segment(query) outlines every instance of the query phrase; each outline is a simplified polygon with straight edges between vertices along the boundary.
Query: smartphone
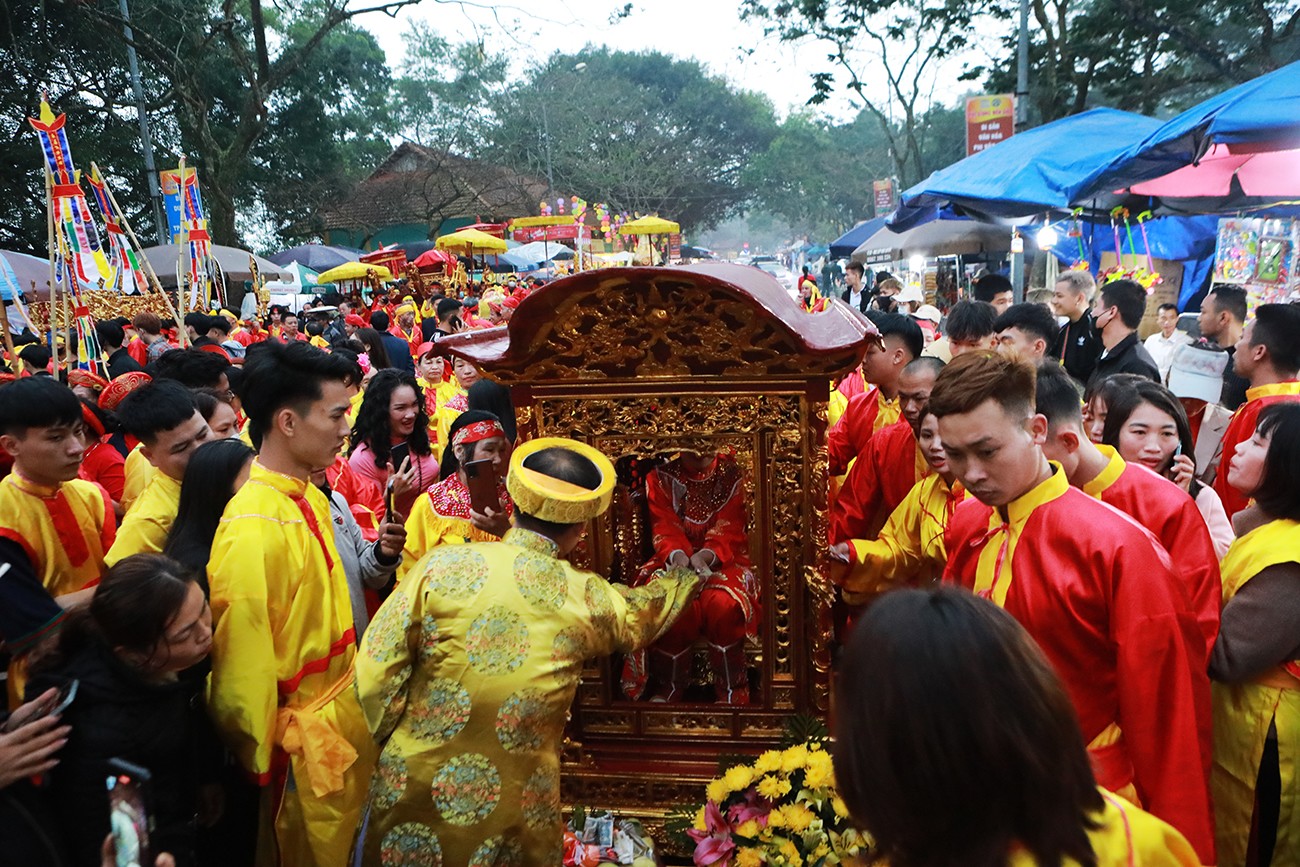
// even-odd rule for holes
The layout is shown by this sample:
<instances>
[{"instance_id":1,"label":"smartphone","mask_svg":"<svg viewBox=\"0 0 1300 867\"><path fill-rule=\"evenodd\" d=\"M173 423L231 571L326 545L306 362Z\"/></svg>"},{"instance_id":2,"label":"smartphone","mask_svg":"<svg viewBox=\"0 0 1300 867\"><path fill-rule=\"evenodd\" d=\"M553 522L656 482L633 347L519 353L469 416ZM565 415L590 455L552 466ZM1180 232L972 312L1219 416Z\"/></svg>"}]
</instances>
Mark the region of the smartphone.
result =
<instances>
[{"instance_id":1,"label":"smartphone","mask_svg":"<svg viewBox=\"0 0 1300 867\"><path fill-rule=\"evenodd\" d=\"M385 487L384 501L385 513L384 521L391 524L394 520L395 513L394 502L394 483L390 477Z\"/></svg>"},{"instance_id":2,"label":"smartphone","mask_svg":"<svg viewBox=\"0 0 1300 867\"><path fill-rule=\"evenodd\" d=\"M52 701L47 702L44 706L37 707L31 714L23 718L18 726L12 725L13 717L11 716L0 729L0 732L8 732L17 727L29 724L52 714L62 714L70 705L75 698L79 685L79 681L75 679L62 687Z\"/></svg>"},{"instance_id":3,"label":"smartphone","mask_svg":"<svg viewBox=\"0 0 1300 867\"><path fill-rule=\"evenodd\" d=\"M390 454L390 461L395 471L401 471L403 463L409 458L410 452L410 447L408 443L402 442L392 447Z\"/></svg>"},{"instance_id":4,"label":"smartphone","mask_svg":"<svg viewBox=\"0 0 1300 867\"><path fill-rule=\"evenodd\" d=\"M153 829L149 803L150 772L146 769L116 757L108 762L109 773L107 785L115 867L150 867L154 864L150 844L150 835Z\"/></svg>"},{"instance_id":5,"label":"smartphone","mask_svg":"<svg viewBox=\"0 0 1300 867\"><path fill-rule=\"evenodd\" d=\"M502 508L498 498L498 480L493 469L493 459L489 458L467 462L463 466L471 499L471 505L474 511L485 514L488 508L499 512Z\"/></svg>"}]
</instances>

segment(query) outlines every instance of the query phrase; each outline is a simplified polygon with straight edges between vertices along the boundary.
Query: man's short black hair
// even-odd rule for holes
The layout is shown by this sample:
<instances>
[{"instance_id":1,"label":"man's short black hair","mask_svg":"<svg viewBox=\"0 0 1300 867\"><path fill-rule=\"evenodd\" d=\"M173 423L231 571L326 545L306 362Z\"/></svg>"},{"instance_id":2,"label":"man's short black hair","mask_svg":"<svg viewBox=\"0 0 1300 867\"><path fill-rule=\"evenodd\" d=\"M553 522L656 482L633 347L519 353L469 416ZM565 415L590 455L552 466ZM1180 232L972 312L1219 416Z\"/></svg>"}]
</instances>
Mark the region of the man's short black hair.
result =
<instances>
[{"instance_id":1,"label":"man's short black hair","mask_svg":"<svg viewBox=\"0 0 1300 867\"><path fill-rule=\"evenodd\" d=\"M388 330L391 324L389 315L384 310L377 310L372 313L370 321L371 327L382 334Z\"/></svg>"},{"instance_id":2,"label":"man's short black hair","mask_svg":"<svg viewBox=\"0 0 1300 867\"><path fill-rule=\"evenodd\" d=\"M324 323L317 319L313 319L306 324L306 333L311 336L321 336L325 329Z\"/></svg>"},{"instance_id":3,"label":"man's short black hair","mask_svg":"<svg viewBox=\"0 0 1300 867\"><path fill-rule=\"evenodd\" d=\"M455 313L461 309L463 305L459 300L452 298L444 298L437 303L436 310L436 317L441 321L449 314Z\"/></svg>"},{"instance_id":4,"label":"man's short black hair","mask_svg":"<svg viewBox=\"0 0 1300 867\"><path fill-rule=\"evenodd\" d=\"M972 300L963 300L956 303L948 312L945 331L950 341L969 342L987 339L996 333L994 326L997 316L996 310L989 302Z\"/></svg>"},{"instance_id":5,"label":"man's short black hair","mask_svg":"<svg viewBox=\"0 0 1300 867\"><path fill-rule=\"evenodd\" d=\"M1045 416L1051 428L1064 424L1082 425L1082 392L1080 386L1064 369L1060 364L1053 361L1040 364L1037 369L1035 399L1035 411Z\"/></svg>"},{"instance_id":6,"label":"man's short black hair","mask_svg":"<svg viewBox=\"0 0 1300 867\"><path fill-rule=\"evenodd\" d=\"M1025 302L1009 306L994 322L994 332L999 333L1014 327L1032 338L1037 337L1043 339L1050 345L1060 331L1056 319L1047 306L1039 303Z\"/></svg>"},{"instance_id":7,"label":"man's short black hair","mask_svg":"<svg viewBox=\"0 0 1300 867\"><path fill-rule=\"evenodd\" d=\"M225 335L229 335L231 331L231 325L228 319L220 315L212 315L207 318L207 330L217 329Z\"/></svg>"},{"instance_id":8,"label":"man's short black hair","mask_svg":"<svg viewBox=\"0 0 1300 867\"><path fill-rule=\"evenodd\" d=\"M991 272L979 278L972 285L972 293L974 300L990 302L999 294L1014 291L1011 281L1005 276Z\"/></svg>"},{"instance_id":9,"label":"man's short black hair","mask_svg":"<svg viewBox=\"0 0 1300 867\"><path fill-rule=\"evenodd\" d=\"M24 346L17 354L31 372L45 372L52 358L49 347L43 344L35 343Z\"/></svg>"},{"instance_id":10,"label":"man's short black hair","mask_svg":"<svg viewBox=\"0 0 1300 867\"><path fill-rule=\"evenodd\" d=\"M1120 319L1128 329L1137 329L1145 313L1147 296L1146 291L1140 284L1128 279L1119 279L1101 285L1102 302L1106 307L1113 306L1117 309Z\"/></svg>"},{"instance_id":11,"label":"man's short black hair","mask_svg":"<svg viewBox=\"0 0 1300 867\"><path fill-rule=\"evenodd\" d=\"M1293 304L1264 304L1255 309L1255 322L1251 337L1251 345L1263 345L1268 349L1270 364L1280 373L1294 375L1300 368L1300 306Z\"/></svg>"},{"instance_id":12,"label":"man's short black hair","mask_svg":"<svg viewBox=\"0 0 1300 867\"><path fill-rule=\"evenodd\" d=\"M854 261L850 261L846 267L846 271L850 271L855 272L860 275L865 275L865 267L862 263Z\"/></svg>"},{"instance_id":13,"label":"man's short black hair","mask_svg":"<svg viewBox=\"0 0 1300 867\"><path fill-rule=\"evenodd\" d=\"M226 373L230 365L227 359L219 354L190 348L191 349L172 349L163 353L154 364L154 378L175 380L188 388L219 388L221 375Z\"/></svg>"},{"instance_id":14,"label":"man's short black hair","mask_svg":"<svg viewBox=\"0 0 1300 867\"><path fill-rule=\"evenodd\" d=\"M114 320L102 320L96 323L95 328L101 345L105 347L121 347L125 339L125 333L123 327Z\"/></svg>"},{"instance_id":15,"label":"man's short black hair","mask_svg":"<svg viewBox=\"0 0 1300 867\"><path fill-rule=\"evenodd\" d=\"M20 437L26 436L27 429L71 425L82 421L81 404L71 389L50 377L25 377L0 387L0 433Z\"/></svg>"},{"instance_id":16,"label":"man's short black hair","mask_svg":"<svg viewBox=\"0 0 1300 867\"><path fill-rule=\"evenodd\" d=\"M360 382L360 372L357 363L342 356L332 355L303 341L284 342L266 341L256 353L249 353L244 365L240 393L243 409L250 421L250 438L258 448L276 412L285 407L291 407L301 414L306 414L311 404L322 397L322 383L331 380L342 382Z\"/></svg>"},{"instance_id":17,"label":"man's short black hair","mask_svg":"<svg viewBox=\"0 0 1300 867\"><path fill-rule=\"evenodd\" d=\"M1217 284L1210 289L1208 296L1214 299L1216 311L1228 311L1239 324L1244 324L1247 317L1247 293L1243 287L1233 284Z\"/></svg>"},{"instance_id":18,"label":"man's short black hair","mask_svg":"<svg viewBox=\"0 0 1300 867\"><path fill-rule=\"evenodd\" d=\"M1157 309L1162 312L1167 310L1178 314L1178 308L1176 304L1166 302L1159 305Z\"/></svg>"},{"instance_id":19,"label":"man's short black hair","mask_svg":"<svg viewBox=\"0 0 1300 867\"><path fill-rule=\"evenodd\" d=\"M208 322L209 316L201 311L193 311L186 314L183 321L185 326L192 327L201 334L206 332L208 328Z\"/></svg>"},{"instance_id":20,"label":"man's short black hair","mask_svg":"<svg viewBox=\"0 0 1300 867\"><path fill-rule=\"evenodd\" d=\"M124 399L116 412L119 422L128 433L147 444L152 444L160 433L174 429L192 418L198 407L193 394L183 385L177 381L165 379L156 379L129 393Z\"/></svg>"},{"instance_id":21,"label":"man's short black hair","mask_svg":"<svg viewBox=\"0 0 1300 867\"><path fill-rule=\"evenodd\" d=\"M872 318L881 337L894 336L898 337L909 352L912 359L919 357L924 349L924 335L918 323L910 316L897 313L883 313Z\"/></svg>"}]
</instances>

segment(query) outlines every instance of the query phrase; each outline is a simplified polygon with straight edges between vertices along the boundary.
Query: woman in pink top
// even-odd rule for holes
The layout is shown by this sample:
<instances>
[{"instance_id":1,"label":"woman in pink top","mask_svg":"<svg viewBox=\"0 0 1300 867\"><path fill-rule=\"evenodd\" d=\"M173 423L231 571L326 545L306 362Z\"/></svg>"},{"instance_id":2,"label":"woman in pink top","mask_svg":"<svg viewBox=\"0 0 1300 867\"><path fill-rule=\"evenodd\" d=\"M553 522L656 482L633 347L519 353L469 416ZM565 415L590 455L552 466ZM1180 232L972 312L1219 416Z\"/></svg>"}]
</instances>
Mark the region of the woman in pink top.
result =
<instances>
[{"instance_id":1,"label":"woman in pink top","mask_svg":"<svg viewBox=\"0 0 1300 867\"><path fill-rule=\"evenodd\" d=\"M366 388L351 436L350 466L359 474L386 489L391 476L394 507L400 514L399 521L407 515L417 496L438 480L439 468L430 446L428 428L429 423L423 394L417 381L411 373L389 368L376 373Z\"/></svg>"}]
</instances>

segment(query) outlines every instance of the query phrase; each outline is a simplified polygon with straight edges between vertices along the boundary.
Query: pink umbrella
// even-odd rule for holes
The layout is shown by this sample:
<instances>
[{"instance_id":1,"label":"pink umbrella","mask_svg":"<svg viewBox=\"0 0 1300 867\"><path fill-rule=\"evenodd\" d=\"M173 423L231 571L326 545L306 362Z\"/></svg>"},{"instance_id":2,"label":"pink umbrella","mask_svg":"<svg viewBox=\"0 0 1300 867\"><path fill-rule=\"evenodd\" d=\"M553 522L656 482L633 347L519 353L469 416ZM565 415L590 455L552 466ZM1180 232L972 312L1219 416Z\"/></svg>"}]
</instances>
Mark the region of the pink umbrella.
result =
<instances>
[{"instance_id":1,"label":"pink umbrella","mask_svg":"<svg viewBox=\"0 0 1300 867\"><path fill-rule=\"evenodd\" d=\"M435 249L430 249L419 255L412 263L419 269L429 269L443 267L450 269L455 267L458 260L454 254L443 250Z\"/></svg>"},{"instance_id":2,"label":"pink umbrella","mask_svg":"<svg viewBox=\"0 0 1300 867\"><path fill-rule=\"evenodd\" d=\"M1232 194L1234 177L1242 194L1255 197L1275 198L1300 196L1300 149L1290 142L1280 145L1276 143L1216 144L1195 164L1186 166L1163 176L1134 185L1129 191L1138 195L1170 198L1225 197Z\"/></svg>"}]
</instances>

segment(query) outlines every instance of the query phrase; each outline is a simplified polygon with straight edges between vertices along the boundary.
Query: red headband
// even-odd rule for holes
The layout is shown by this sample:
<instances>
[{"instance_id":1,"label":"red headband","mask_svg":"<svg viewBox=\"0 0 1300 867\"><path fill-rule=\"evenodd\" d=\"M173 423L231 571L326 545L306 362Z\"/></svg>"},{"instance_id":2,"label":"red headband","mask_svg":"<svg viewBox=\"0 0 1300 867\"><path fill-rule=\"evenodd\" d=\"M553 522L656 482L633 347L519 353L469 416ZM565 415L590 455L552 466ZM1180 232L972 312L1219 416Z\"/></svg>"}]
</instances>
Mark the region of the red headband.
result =
<instances>
[{"instance_id":1,"label":"red headband","mask_svg":"<svg viewBox=\"0 0 1300 867\"><path fill-rule=\"evenodd\" d=\"M495 437L505 437L504 430L498 421L485 420L469 424L457 431L452 437L452 445L458 445L469 444Z\"/></svg>"},{"instance_id":2,"label":"red headband","mask_svg":"<svg viewBox=\"0 0 1300 867\"><path fill-rule=\"evenodd\" d=\"M104 426L94 412L83 402L81 406L81 411L84 424L93 431L96 439L104 436L106 432Z\"/></svg>"}]
</instances>

